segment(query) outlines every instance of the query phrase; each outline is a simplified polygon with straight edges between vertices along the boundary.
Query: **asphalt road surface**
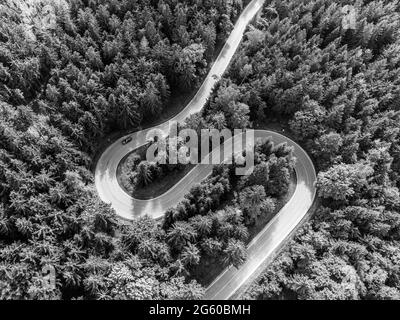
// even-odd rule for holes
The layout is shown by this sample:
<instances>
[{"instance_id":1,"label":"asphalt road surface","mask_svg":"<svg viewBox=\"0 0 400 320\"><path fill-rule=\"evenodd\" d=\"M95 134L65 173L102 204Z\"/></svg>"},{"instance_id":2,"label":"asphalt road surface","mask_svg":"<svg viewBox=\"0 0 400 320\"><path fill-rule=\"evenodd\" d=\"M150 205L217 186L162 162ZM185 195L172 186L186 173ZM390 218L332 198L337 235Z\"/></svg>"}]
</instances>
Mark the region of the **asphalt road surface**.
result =
<instances>
[{"instance_id":1,"label":"asphalt road surface","mask_svg":"<svg viewBox=\"0 0 400 320\"><path fill-rule=\"evenodd\" d=\"M279 246L299 223L306 214L313 203L316 193L314 183L316 179L315 169L311 160L307 154L297 143L278 133L265 130L255 130L255 136L259 138L271 137L275 144L286 143L294 148L294 154L297 160L295 170L297 178L297 183L295 191L292 197L273 219L248 246L248 261L238 269L232 267L224 271L206 290L205 299L229 299L259 268L262 263L273 254ZM168 133L169 121L158 126L136 132L121 138L106 149L98 161L95 172L95 184L100 197L105 203L110 203L120 217L129 220L142 216L146 214L154 218L159 218L163 216L166 210L176 205L193 186L205 178L211 173L212 165L198 165L193 169L173 187L161 196L150 200L142 200L134 199L121 188L117 180L117 166L125 156L139 147L147 143L146 136L149 131L157 128ZM216 83L226 70L241 40L247 25L254 17L261 8L265 0L253 0L243 11L225 45L199 90L189 104L177 115L171 120L181 122L190 115L201 110ZM132 141L124 146L121 142L128 136L132 136ZM226 140L224 148L231 148L233 144Z\"/></svg>"},{"instance_id":2,"label":"asphalt road surface","mask_svg":"<svg viewBox=\"0 0 400 320\"><path fill-rule=\"evenodd\" d=\"M100 197L105 203L110 203L117 213L122 218L130 220L143 215L147 214L155 218L161 217L169 207L176 205L181 200L190 187L205 177L205 168L196 168L166 193L161 196L151 200L142 200L134 199L124 192L119 185L117 180L116 173L118 165L125 156L139 147L147 143L146 136L151 130L158 129L168 133L169 121L155 127L142 130L121 138L107 148L100 157L97 163L95 173L95 184ZM213 88L227 68L233 56L239 45L248 24L256 15L260 10L265 0L253 0L246 7L238 19L229 37L203 83L194 97L185 108L170 121L181 122L192 114L200 111L205 104ZM132 136L132 141L124 146L122 142L127 136Z\"/></svg>"},{"instance_id":3,"label":"asphalt road surface","mask_svg":"<svg viewBox=\"0 0 400 320\"><path fill-rule=\"evenodd\" d=\"M297 184L294 193L290 199L263 230L256 236L248 246L248 257L245 263L238 269L232 266L224 271L207 289L204 299L211 300L223 300L228 299L256 272L264 261L272 256L281 243L286 239L307 213L313 203L316 192L315 186L316 174L313 164L307 153L296 143L284 136L274 132L260 130L256 132L256 136L271 137L275 144L286 142L290 146L294 147L294 154L296 158L296 163L295 170L297 178Z\"/></svg>"}]
</instances>

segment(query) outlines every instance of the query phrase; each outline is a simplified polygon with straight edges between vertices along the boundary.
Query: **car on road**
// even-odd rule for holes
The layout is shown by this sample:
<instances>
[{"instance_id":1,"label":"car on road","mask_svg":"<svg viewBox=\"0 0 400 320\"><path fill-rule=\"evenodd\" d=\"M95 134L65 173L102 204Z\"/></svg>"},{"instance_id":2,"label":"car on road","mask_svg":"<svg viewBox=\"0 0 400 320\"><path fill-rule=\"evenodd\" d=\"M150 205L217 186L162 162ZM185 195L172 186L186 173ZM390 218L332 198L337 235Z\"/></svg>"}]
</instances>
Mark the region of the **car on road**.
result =
<instances>
[{"instance_id":1,"label":"car on road","mask_svg":"<svg viewBox=\"0 0 400 320\"><path fill-rule=\"evenodd\" d=\"M132 136L130 136L128 137L123 140L122 139L122 144L125 145L132 141L133 137L132 139Z\"/></svg>"}]
</instances>

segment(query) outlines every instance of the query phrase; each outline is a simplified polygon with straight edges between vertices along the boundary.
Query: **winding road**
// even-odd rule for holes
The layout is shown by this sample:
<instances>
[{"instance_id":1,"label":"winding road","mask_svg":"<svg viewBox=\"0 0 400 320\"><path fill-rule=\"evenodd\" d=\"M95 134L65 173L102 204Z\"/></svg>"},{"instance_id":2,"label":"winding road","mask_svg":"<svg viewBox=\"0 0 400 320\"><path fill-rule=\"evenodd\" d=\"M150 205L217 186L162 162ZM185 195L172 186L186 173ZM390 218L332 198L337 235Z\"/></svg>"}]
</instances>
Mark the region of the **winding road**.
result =
<instances>
[{"instance_id":1,"label":"winding road","mask_svg":"<svg viewBox=\"0 0 400 320\"><path fill-rule=\"evenodd\" d=\"M312 161L305 151L297 143L278 133L266 130L255 130L255 138L262 138L271 137L274 144L286 143L294 148L294 154L297 160L295 168L297 183L295 191L292 197L273 219L253 240L248 247L248 260L238 269L232 267L225 270L206 290L205 299L229 299L259 268L264 261L270 257L306 215L314 200L316 192L314 184L316 180L316 173ZM193 169L173 187L161 196L150 200L144 200L134 199L121 188L117 179L117 167L121 160L128 154L147 143L146 136L150 130L159 129L168 133L169 121L160 125L130 134L133 140L124 146L122 142L127 136L121 138L109 146L103 153L97 163L95 171L95 184L100 197L105 203L110 203L120 217L128 221L146 214L154 218L159 218L163 216L166 210L174 206L182 200L190 188L205 178L211 173L212 165L198 165ZM181 122L190 115L200 111L204 105L218 79L223 75L240 43L248 23L252 20L262 7L265 0L254 0L249 3L240 16L222 50L195 96L185 108L170 121ZM226 140L225 145L231 147L232 143Z\"/></svg>"}]
</instances>

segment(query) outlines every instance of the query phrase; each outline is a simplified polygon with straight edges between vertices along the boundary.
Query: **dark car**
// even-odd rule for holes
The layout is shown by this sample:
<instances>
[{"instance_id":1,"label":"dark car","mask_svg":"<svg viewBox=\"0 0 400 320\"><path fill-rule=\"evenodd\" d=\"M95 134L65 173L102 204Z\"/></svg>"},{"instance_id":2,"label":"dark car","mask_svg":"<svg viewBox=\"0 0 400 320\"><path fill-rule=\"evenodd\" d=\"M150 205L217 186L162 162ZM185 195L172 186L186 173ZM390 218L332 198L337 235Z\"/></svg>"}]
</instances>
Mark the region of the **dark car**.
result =
<instances>
[{"instance_id":1,"label":"dark car","mask_svg":"<svg viewBox=\"0 0 400 320\"><path fill-rule=\"evenodd\" d=\"M125 145L132 141L133 138L130 136L128 137L123 140L122 139L122 144Z\"/></svg>"}]
</instances>

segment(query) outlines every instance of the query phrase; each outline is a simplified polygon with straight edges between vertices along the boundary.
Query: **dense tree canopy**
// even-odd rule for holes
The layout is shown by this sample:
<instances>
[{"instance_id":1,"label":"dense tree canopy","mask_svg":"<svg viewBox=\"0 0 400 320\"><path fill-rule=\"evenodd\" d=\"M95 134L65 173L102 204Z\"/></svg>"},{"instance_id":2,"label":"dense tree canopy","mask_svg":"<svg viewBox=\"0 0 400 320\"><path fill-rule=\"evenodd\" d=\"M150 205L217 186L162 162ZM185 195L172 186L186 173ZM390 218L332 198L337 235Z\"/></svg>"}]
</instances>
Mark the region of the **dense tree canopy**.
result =
<instances>
[{"instance_id":1,"label":"dense tree canopy","mask_svg":"<svg viewBox=\"0 0 400 320\"><path fill-rule=\"evenodd\" d=\"M215 166L211 176L191 189L182 202L168 211L161 224L144 216L128 224L118 220L113 210L98 199L93 184L93 175L89 169L98 144L111 132L128 129L134 130L163 114L173 95L193 92L200 84L218 47L227 37L243 6L242 1L172 0L61 0L53 2L51 16L41 20L38 7L22 8L19 0L0 4L0 220L0 299L200 299L203 293L202 275L223 266L239 266L246 260L246 244L252 236L251 228L275 214L280 200L288 192L295 159L286 145L275 146L268 140L256 145L256 168L250 176L240 178L233 173L238 164ZM318 171L318 205L313 216L297 233L287 247L250 287L244 297L251 299L400 299L400 128L400 5L398 0L360 0L353 3L357 13L355 29L343 29L343 7L350 1L314 0L272 0L265 3L260 19L247 29L244 39L225 76L219 82L202 112L191 116L181 126L199 131L203 128L242 128L267 125L277 118L312 156ZM165 169L134 156L130 160L129 183L144 187L163 174ZM49 266L55 267L56 287L49 287L42 273ZM50 4L49 0L39 0L38 5Z\"/></svg>"},{"instance_id":2,"label":"dense tree canopy","mask_svg":"<svg viewBox=\"0 0 400 320\"><path fill-rule=\"evenodd\" d=\"M178 206L167 211L163 224L163 228L166 232L173 256L183 261L191 261L186 264L186 272L203 283L204 273L211 273L206 269L232 265L238 268L246 259L246 244L255 234L250 232L250 228L260 222L265 223L271 219L276 211L276 202L283 196L287 194L290 181L290 174L293 170L295 159L292 155L291 149L284 145L275 145L268 139L256 144L255 163L255 169L253 175L240 177L235 175L235 168L237 164L215 166L211 176L191 189L182 202ZM282 168L288 172L289 176L282 179L284 186L278 187L269 175L270 170L274 172L277 161L282 163ZM185 125L193 124L193 116ZM210 120L202 118L204 123Z\"/></svg>"},{"instance_id":3,"label":"dense tree canopy","mask_svg":"<svg viewBox=\"0 0 400 320\"><path fill-rule=\"evenodd\" d=\"M358 1L354 3L357 15L355 29L344 29L342 23L342 7L351 2L318 0L293 2L284 0L266 3L261 18L247 31L244 42L236 56L225 81L242 94L241 101L250 106L250 120L278 118L282 123L287 123L293 136L298 139L312 156L319 172L317 184L320 206L315 215L297 234L288 247L253 284L246 294L245 298L270 299L294 298L299 299L399 299L400 290L398 257L400 252L399 234L400 204L399 190L400 102L400 6L398 1ZM286 175L278 169L276 175Z\"/></svg>"},{"instance_id":4,"label":"dense tree canopy","mask_svg":"<svg viewBox=\"0 0 400 320\"><path fill-rule=\"evenodd\" d=\"M160 114L167 103L171 91L196 88L204 76L217 44L224 40L229 33L233 21L242 10L242 1L188 1L164 0L160 1L140 0L97 0L93 1L79 0L69 0L54 4L56 27L47 30L37 27L37 21L32 25L20 20L20 16L25 9L5 4L0 9L4 18L1 22L1 38L0 71L1 79L0 96L3 101L15 106L31 104L35 111L49 115L50 123L85 151L93 151L94 142L111 130L131 129L136 128L144 121L151 119Z\"/></svg>"},{"instance_id":5,"label":"dense tree canopy","mask_svg":"<svg viewBox=\"0 0 400 320\"><path fill-rule=\"evenodd\" d=\"M0 3L0 275L0 299L55 299L62 298L125 299L199 299L204 289L195 281L190 282L178 269L170 248L171 234L163 231L157 223L145 217L128 225L118 220L113 210L98 199L93 184L93 176L89 169L92 160L87 154L93 152L103 136L113 130L128 129L134 130L143 122L161 113L176 88L192 90L198 86L215 52L216 46L225 39L242 8L242 1L110 0L82 0L52 1L43 0L34 2L8 1ZM182 261L186 266L197 262L198 248L188 243L182 254ZM47 287L42 271L49 266L55 267L56 287ZM47 18L40 15L44 6L51 4L51 23L44 24ZM142 183L148 183L151 179L145 164L140 164Z\"/></svg>"}]
</instances>

